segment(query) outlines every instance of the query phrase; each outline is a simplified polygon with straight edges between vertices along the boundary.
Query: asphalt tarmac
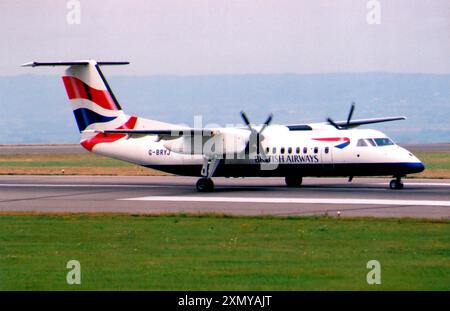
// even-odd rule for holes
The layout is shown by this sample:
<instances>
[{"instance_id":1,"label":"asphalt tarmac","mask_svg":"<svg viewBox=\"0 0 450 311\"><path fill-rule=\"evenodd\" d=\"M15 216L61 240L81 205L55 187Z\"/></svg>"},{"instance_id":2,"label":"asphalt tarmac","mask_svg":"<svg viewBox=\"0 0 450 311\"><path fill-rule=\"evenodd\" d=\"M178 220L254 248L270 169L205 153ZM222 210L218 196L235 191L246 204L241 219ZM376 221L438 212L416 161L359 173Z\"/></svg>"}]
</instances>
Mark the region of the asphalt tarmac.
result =
<instances>
[{"instance_id":1,"label":"asphalt tarmac","mask_svg":"<svg viewBox=\"0 0 450 311\"><path fill-rule=\"evenodd\" d=\"M301 215L326 215L341 217L360 216L383 217L405 217L443 219L450 219L450 180L406 179L404 190L390 190L388 186L389 178L356 178L350 183L344 178L305 178L301 188L287 188L282 178L243 178L236 179L214 178L217 190L212 193L198 193L195 189L196 178L171 176L158 177L96 176L0 176L0 212L69 213L120 213L135 214L212 213L236 215L271 215L278 216Z\"/></svg>"}]
</instances>

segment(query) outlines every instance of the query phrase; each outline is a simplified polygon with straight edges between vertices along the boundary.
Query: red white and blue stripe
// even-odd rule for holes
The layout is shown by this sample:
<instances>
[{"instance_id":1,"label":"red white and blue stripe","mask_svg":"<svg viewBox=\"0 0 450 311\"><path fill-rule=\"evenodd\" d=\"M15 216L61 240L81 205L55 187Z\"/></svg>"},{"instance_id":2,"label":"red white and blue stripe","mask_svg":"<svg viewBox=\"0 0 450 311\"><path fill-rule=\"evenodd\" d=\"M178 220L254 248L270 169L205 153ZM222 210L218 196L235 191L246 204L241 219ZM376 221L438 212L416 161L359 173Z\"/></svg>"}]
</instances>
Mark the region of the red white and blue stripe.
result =
<instances>
[{"instance_id":1,"label":"red white and blue stripe","mask_svg":"<svg viewBox=\"0 0 450 311\"><path fill-rule=\"evenodd\" d=\"M334 146L337 148L342 149L346 147L350 144L350 139L347 137L331 137L327 138L313 138L313 140L327 142L339 142L339 144Z\"/></svg>"},{"instance_id":2,"label":"red white and blue stripe","mask_svg":"<svg viewBox=\"0 0 450 311\"><path fill-rule=\"evenodd\" d=\"M78 77L67 75L62 77L68 96L72 104L73 112L80 132L88 130L117 129L133 129L137 121L137 117L131 116L126 116L119 106L115 102L109 92L101 81L92 81L94 85L103 86L102 89L94 88ZM91 151L97 143L110 143L127 136L124 134L108 134L98 133L94 135L85 135L81 143L83 147ZM89 77L98 80L100 77L93 75Z\"/></svg>"}]
</instances>

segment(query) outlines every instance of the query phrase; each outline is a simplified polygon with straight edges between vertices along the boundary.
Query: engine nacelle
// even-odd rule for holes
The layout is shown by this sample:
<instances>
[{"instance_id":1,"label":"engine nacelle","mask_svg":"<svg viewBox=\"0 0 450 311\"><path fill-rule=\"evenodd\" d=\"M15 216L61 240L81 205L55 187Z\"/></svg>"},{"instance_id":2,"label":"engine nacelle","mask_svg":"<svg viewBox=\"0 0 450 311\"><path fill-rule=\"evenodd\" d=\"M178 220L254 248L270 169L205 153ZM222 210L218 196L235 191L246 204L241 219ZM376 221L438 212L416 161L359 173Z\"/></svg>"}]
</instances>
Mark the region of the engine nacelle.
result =
<instances>
[{"instance_id":1,"label":"engine nacelle","mask_svg":"<svg viewBox=\"0 0 450 311\"><path fill-rule=\"evenodd\" d=\"M249 137L249 131L240 129L231 129L221 129L220 131L216 131L213 136L203 136L199 135L183 136L179 138L168 140L164 142L164 146L173 152L184 154L198 155L201 154L207 156L223 156L244 153Z\"/></svg>"}]
</instances>

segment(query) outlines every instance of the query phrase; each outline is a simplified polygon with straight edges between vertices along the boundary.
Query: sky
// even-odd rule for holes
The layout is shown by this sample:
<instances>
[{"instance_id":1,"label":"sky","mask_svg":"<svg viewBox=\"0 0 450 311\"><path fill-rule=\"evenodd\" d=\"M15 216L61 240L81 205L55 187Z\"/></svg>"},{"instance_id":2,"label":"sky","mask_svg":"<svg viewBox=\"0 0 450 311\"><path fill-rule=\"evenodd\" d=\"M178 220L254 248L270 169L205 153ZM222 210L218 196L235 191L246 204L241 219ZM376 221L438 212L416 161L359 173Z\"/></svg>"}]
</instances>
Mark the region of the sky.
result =
<instances>
[{"instance_id":1,"label":"sky","mask_svg":"<svg viewBox=\"0 0 450 311\"><path fill-rule=\"evenodd\" d=\"M377 0L380 5L379 24L369 24L367 19L371 9L366 7L374 0L301 0L297 1L277 0L251 0L245 1L223 0L208 1L204 0L132 0L128 1L108 0L98 1L78 0L1 0L0 5L0 36L2 40L0 52L0 75L14 75L30 73L55 73L52 69L45 68L35 69L18 67L23 63L30 61L45 61L86 59L131 61L131 66L108 69L108 74L141 75L170 74L183 75L238 74L318 73L343 72L368 72L427 73L450 74L450 0ZM70 6L73 1L80 3L80 24L69 24L67 18L74 8Z\"/></svg>"}]
</instances>

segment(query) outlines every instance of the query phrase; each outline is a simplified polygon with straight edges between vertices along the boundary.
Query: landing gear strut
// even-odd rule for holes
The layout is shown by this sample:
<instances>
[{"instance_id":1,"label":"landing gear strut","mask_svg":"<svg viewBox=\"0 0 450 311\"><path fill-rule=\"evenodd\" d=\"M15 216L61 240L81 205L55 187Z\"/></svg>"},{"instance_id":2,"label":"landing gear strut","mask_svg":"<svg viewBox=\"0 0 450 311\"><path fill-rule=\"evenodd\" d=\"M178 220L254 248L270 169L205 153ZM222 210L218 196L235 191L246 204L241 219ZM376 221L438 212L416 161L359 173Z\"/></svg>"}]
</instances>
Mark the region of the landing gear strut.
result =
<instances>
[{"instance_id":1,"label":"landing gear strut","mask_svg":"<svg viewBox=\"0 0 450 311\"><path fill-rule=\"evenodd\" d=\"M391 180L389 184L390 189L397 189L395 190L403 189L404 186L401 180L401 177L396 177L396 179Z\"/></svg>"},{"instance_id":2,"label":"landing gear strut","mask_svg":"<svg viewBox=\"0 0 450 311\"><path fill-rule=\"evenodd\" d=\"M302 177L300 176L286 176L285 178L285 182L288 187L300 187L302 183Z\"/></svg>"},{"instance_id":3,"label":"landing gear strut","mask_svg":"<svg viewBox=\"0 0 450 311\"><path fill-rule=\"evenodd\" d=\"M202 178L199 179L196 184L196 188L198 192L210 192L214 191L214 184L211 178L213 175L218 165L220 160L214 157L212 159L204 157L203 165L201 171Z\"/></svg>"}]
</instances>

